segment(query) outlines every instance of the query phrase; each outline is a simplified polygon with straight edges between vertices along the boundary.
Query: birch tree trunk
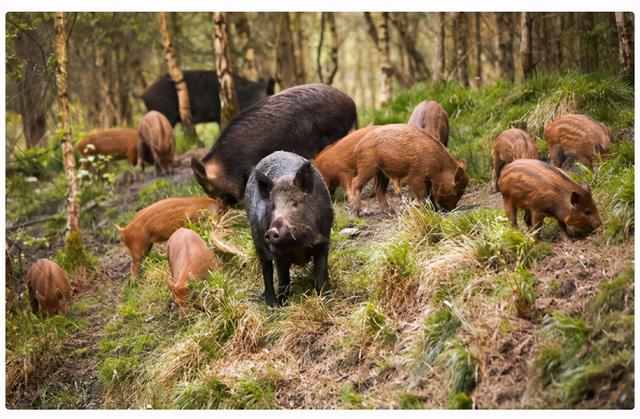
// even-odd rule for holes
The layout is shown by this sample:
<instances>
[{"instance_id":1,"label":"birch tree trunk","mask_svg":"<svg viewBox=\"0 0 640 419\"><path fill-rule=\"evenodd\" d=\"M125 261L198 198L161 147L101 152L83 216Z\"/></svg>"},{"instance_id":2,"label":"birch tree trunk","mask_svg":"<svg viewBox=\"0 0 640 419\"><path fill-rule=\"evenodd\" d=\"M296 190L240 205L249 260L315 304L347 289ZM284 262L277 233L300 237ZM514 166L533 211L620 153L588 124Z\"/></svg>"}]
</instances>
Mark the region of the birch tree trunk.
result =
<instances>
[{"instance_id":1,"label":"birch tree trunk","mask_svg":"<svg viewBox=\"0 0 640 419\"><path fill-rule=\"evenodd\" d=\"M175 84L179 107L179 112L182 126L185 133L188 138L193 139L197 138L195 130L192 121L188 89L187 84L177 63L169 29L168 17L166 12L159 12L158 15L159 18L165 52L165 57L167 62L169 73Z\"/></svg>"},{"instance_id":2,"label":"birch tree trunk","mask_svg":"<svg viewBox=\"0 0 640 419\"><path fill-rule=\"evenodd\" d=\"M513 81L514 77L513 54L513 40L511 34L512 21L510 13L495 13L497 32L498 30L498 48L499 70L500 76L508 80Z\"/></svg>"},{"instance_id":3,"label":"birch tree trunk","mask_svg":"<svg viewBox=\"0 0 640 419\"><path fill-rule=\"evenodd\" d=\"M633 75L634 71L634 58L633 17L633 13L615 12L615 18L618 31L619 59L622 67L621 72L622 75Z\"/></svg>"},{"instance_id":4,"label":"birch tree trunk","mask_svg":"<svg viewBox=\"0 0 640 419\"><path fill-rule=\"evenodd\" d=\"M533 68L532 42L531 29L531 13L523 12L521 14L521 31L520 54L523 73L523 77L526 78L532 74Z\"/></svg>"},{"instance_id":5,"label":"birch tree trunk","mask_svg":"<svg viewBox=\"0 0 640 419\"><path fill-rule=\"evenodd\" d=\"M214 35L215 68L217 73L219 84L220 110L220 130L222 131L236 114L238 113L239 107L234 85L231 69L231 63L228 45L226 26L226 14L223 12L212 12Z\"/></svg>"},{"instance_id":6,"label":"birch tree trunk","mask_svg":"<svg viewBox=\"0 0 640 419\"><path fill-rule=\"evenodd\" d=\"M445 65L446 65L445 58L445 12L438 12L436 21L435 34L436 39L435 46L435 53L436 59L434 75L434 80L436 83L444 81Z\"/></svg>"},{"instance_id":7,"label":"birch tree trunk","mask_svg":"<svg viewBox=\"0 0 640 419\"><path fill-rule=\"evenodd\" d=\"M68 184L67 199L67 207L68 215L66 228L69 233L80 232L79 221L79 208L77 196L78 192L78 181L76 175L76 166L71 139L72 138L70 125L69 104L67 89L67 61L66 38L64 23L64 12L54 12L54 24L56 33L55 44L57 68L56 71L56 82L57 88L58 104L61 120L62 130L61 147L63 155L64 170L66 175Z\"/></svg>"},{"instance_id":8,"label":"birch tree trunk","mask_svg":"<svg viewBox=\"0 0 640 419\"><path fill-rule=\"evenodd\" d=\"M388 26L389 20L388 12L383 12L379 30L380 34L380 49L383 55L383 60L381 69L384 76L383 91L383 100L385 104L391 100L393 91L392 86L393 67L391 63L390 52L390 47Z\"/></svg>"},{"instance_id":9,"label":"birch tree trunk","mask_svg":"<svg viewBox=\"0 0 640 419\"><path fill-rule=\"evenodd\" d=\"M468 29L469 26L466 18L466 14L462 12L458 12L455 17L456 22L457 52L457 69L458 79L461 84L466 87L469 87L468 66L468 45L467 41L469 32Z\"/></svg>"},{"instance_id":10,"label":"birch tree trunk","mask_svg":"<svg viewBox=\"0 0 640 419\"><path fill-rule=\"evenodd\" d=\"M321 82L326 84L331 85L338 69L338 40L335 22L335 17L333 12L322 12L321 15L320 36L317 54L317 71ZM323 74L322 65L322 52L324 39L325 21L326 20L329 27L331 43L330 57L331 65L329 72L326 76Z\"/></svg>"}]
</instances>

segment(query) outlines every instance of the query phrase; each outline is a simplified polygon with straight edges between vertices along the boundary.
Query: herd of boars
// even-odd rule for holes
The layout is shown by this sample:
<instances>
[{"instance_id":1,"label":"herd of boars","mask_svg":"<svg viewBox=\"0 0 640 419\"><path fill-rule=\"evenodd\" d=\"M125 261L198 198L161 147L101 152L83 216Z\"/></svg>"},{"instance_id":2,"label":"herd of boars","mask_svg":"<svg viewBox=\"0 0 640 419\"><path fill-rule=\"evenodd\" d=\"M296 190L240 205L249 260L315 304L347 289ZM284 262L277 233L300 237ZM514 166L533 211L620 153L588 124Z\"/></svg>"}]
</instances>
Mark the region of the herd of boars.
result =
<instances>
[{"instance_id":1,"label":"herd of boars","mask_svg":"<svg viewBox=\"0 0 640 419\"><path fill-rule=\"evenodd\" d=\"M362 209L362 189L371 179L373 192L383 212L390 211L385 192L390 182L398 193L404 185L419 202L429 199L437 209L448 211L455 209L469 181L465 160L455 160L448 150L449 124L446 110L433 100L417 104L408 124L371 125L358 129L356 107L352 99L337 89L323 84L308 84L290 88L247 105L228 125L209 151L197 149L188 153L195 178L209 196L179 197L164 199L137 212L120 234L131 255L131 278L136 278L139 265L154 243L168 241L166 254L172 272L167 282L182 313L187 299L187 283L204 276L216 266L210 251L197 234L185 228L186 224L203 213L223 214L229 207L244 203L256 252L262 267L266 303L270 306L283 305L290 291L290 268L292 264L303 265L312 259L316 291L320 293L329 287L328 258L333 217L332 198L338 186L343 189L353 212L359 216ZM592 232L603 224L588 186L579 186L559 168L569 158L593 168L598 155L606 151L613 141L610 128L584 115L563 115L552 121L544 131L551 165L538 159L536 143L525 131L513 128L500 133L494 141L492 187L502 195L506 216L517 228L517 210L524 210L524 221L536 236L545 217L555 217L565 235L579 237ZM116 159L127 159L131 165L155 164L158 173L171 173L175 164L174 115L165 115L160 111L151 111L143 117L139 129L114 128L87 135L77 146L82 155L104 154ZM63 314L67 312L70 287L61 268L48 260L40 258L26 274L34 310ZM278 278L278 290L273 286L274 263Z\"/></svg>"}]
</instances>

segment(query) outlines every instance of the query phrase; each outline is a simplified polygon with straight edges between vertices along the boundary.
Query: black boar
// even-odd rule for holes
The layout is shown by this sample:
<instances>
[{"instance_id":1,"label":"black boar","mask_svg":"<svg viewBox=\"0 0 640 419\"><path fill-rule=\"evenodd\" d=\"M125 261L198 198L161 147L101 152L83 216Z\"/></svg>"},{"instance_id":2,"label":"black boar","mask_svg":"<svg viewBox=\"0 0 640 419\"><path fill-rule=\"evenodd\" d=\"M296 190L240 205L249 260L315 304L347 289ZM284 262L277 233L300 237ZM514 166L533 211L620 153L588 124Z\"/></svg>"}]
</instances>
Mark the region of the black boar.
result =
<instances>
[{"instance_id":1,"label":"black boar","mask_svg":"<svg viewBox=\"0 0 640 419\"><path fill-rule=\"evenodd\" d=\"M580 186L560 170L546 163L532 159L518 159L505 166L499 179L498 186L503 198L505 212L512 224L517 227L517 212L519 208L525 210L524 220L529 228L537 232L542 226L545 217L553 217L557 219L562 230L568 235L575 233L591 233L603 224L588 186Z\"/></svg>"},{"instance_id":2,"label":"black boar","mask_svg":"<svg viewBox=\"0 0 640 419\"><path fill-rule=\"evenodd\" d=\"M265 288L266 303L270 306L283 303L290 290L290 276L289 269L292 264L303 265L313 257L314 265L315 289L320 294L328 285L328 257L331 227L333 222L333 212L330 195L320 173L305 159L293 153L279 151L273 153L261 160L252 172L247 185L245 196L246 209L256 252L261 262ZM278 273L279 291L276 298L273 282L273 261Z\"/></svg>"},{"instance_id":3,"label":"black boar","mask_svg":"<svg viewBox=\"0 0 640 419\"><path fill-rule=\"evenodd\" d=\"M189 94L192 120L194 124L205 122L220 122L219 84L216 71L188 70L183 72ZM165 74L159 78L143 92L141 96L148 110L155 110L165 115L174 127L180 120L177 95L174 82L169 75ZM239 76L233 76L238 101L241 110L247 108L261 99L273 94L275 81L271 78L267 81L253 82Z\"/></svg>"},{"instance_id":4,"label":"black boar","mask_svg":"<svg viewBox=\"0 0 640 419\"><path fill-rule=\"evenodd\" d=\"M356 108L354 103L348 96L336 89L323 84L307 84L287 89L276 95L265 98L237 115L224 130L210 151L202 160L192 159L192 168L197 180L210 197L220 199L227 205L234 205L242 199L247 181L253 167L263 158L276 151L290 151L308 159L312 158L328 145L345 136L356 123Z\"/></svg>"}]
</instances>

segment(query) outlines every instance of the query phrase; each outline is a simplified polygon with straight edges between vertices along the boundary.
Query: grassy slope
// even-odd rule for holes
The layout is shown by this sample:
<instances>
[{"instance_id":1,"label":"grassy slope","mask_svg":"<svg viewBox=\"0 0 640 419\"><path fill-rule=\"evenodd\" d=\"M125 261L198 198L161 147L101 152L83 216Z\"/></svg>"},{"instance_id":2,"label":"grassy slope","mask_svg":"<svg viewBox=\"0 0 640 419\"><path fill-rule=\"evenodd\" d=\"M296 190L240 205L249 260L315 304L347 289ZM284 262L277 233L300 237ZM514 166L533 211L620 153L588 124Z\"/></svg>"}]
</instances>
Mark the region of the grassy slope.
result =
<instances>
[{"instance_id":1,"label":"grassy slope","mask_svg":"<svg viewBox=\"0 0 640 419\"><path fill-rule=\"evenodd\" d=\"M215 253L222 268L194 288L194 298L207 308L180 319L175 309L168 311L169 291L165 284L170 270L159 245L144 263L145 274L136 284L122 279L111 284L119 293L112 306L94 302L95 294L85 293L74 305L71 325L57 317L43 321L21 312L8 315L8 361L17 364L45 356L55 361L65 356L62 342L82 332L83 308L97 304L109 319L99 331L93 356L102 407L208 408L333 407L549 407L588 406L610 407L633 406L633 146L622 142L595 174L580 172L574 175L595 185L594 194L608 229L581 242L561 242L556 223L547 221L540 244L509 226L495 197L487 200L490 165L490 141L501 129L519 125L538 137L552 114L583 111L611 125L614 132L633 124L632 88L612 78L572 75L546 75L515 86L502 83L469 92L454 84L437 87L420 85L400 94L385 109L361 114L361 124L406 121L414 105L428 97L441 102L451 116L451 151L458 158L466 158L477 182L462 200L466 207L483 203L479 208L442 215L425 207L403 206L399 218L371 217L362 220L347 216L345 203L337 203L330 258L331 294L322 298L313 295L309 268L298 270L293 278L293 293L286 307L272 311L260 300L261 280L245 218L240 216L221 223L210 219L191 226L209 242L208 232L215 228L247 255L244 259ZM117 241L110 225L97 227L101 216L123 225L133 211L161 197L200 193L192 182L183 185L157 179L128 197L94 195L97 201L121 200L131 211L97 210L86 213L101 236ZM41 406L73 406L81 403L63 392L40 387ZM345 226L358 226L362 233L353 240L337 234Z\"/></svg>"}]
</instances>

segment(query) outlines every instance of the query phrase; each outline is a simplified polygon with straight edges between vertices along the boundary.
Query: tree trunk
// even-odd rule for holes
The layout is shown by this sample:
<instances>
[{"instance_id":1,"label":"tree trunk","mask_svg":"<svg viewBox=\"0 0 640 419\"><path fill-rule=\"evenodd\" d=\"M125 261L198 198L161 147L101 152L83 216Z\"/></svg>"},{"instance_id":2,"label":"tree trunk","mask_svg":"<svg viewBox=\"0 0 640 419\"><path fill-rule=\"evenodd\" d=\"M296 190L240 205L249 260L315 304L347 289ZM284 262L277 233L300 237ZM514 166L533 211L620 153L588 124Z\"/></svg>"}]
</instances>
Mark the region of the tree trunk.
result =
<instances>
[{"instance_id":1,"label":"tree trunk","mask_svg":"<svg viewBox=\"0 0 640 419\"><path fill-rule=\"evenodd\" d=\"M168 67L169 73L175 84L179 107L179 112L182 126L186 136L190 139L198 139L192 121L188 88L182 72L178 66L176 59L169 29L168 17L166 12L158 12L163 41L163 45L165 50L165 56Z\"/></svg>"},{"instance_id":2,"label":"tree trunk","mask_svg":"<svg viewBox=\"0 0 640 419\"><path fill-rule=\"evenodd\" d=\"M521 61L523 72L523 77L526 78L532 74L533 70L532 42L531 29L531 14L523 11L521 14L521 30L520 53Z\"/></svg>"},{"instance_id":3,"label":"tree trunk","mask_svg":"<svg viewBox=\"0 0 640 419\"><path fill-rule=\"evenodd\" d=\"M390 50L389 34L388 30L389 14L388 12L383 12L379 30L380 38L380 50L382 51L383 57L382 65L381 69L384 76L383 93L383 99L384 103L389 102L392 98L393 91L392 86L393 67L391 63Z\"/></svg>"},{"instance_id":4,"label":"tree trunk","mask_svg":"<svg viewBox=\"0 0 640 419\"><path fill-rule=\"evenodd\" d=\"M499 75L507 80L514 81L513 51L513 43L511 31L512 24L511 13L495 13L497 32L498 30L498 48L499 70Z\"/></svg>"},{"instance_id":5,"label":"tree trunk","mask_svg":"<svg viewBox=\"0 0 640 419\"><path fill-rule=\"evenodd\" d=\"M468 29L467 14L460 12L458 12L455 17L456 25L456 34L457 40L456 44L457 50L457 70L458 80L464 87L469 87L468 68L468 45L467 41L469 32Z\"/></svg>"},{"instance_id":6,"label":"tree trunk","mask_svg":"<svg viewBox=\"0 0 640 419\"><path fill-rule=\"evenodd\" d=\"M46 112L51 102L47 94L46 63L47 58L42 47L35 38L28 35L24 30L20 30L15 40L16 55L24 61L22 76L18 82L19 90L19 107L27 148L43 145L46 141Z\"/></svg>"},{"instance_id":7,"label":"tree trunk","mask_svg":"<svg viewBox=\"0 0 640 419\"><path fill-rule=\"evenodd\" d=\"M417 76L415 80L426 80L431 76L422 56L417 49L415 36L408 32L407 31L407 23L405 18L404 22L400 20L400 15L406 17L406 13L399 14L394 12L390 16L392 22L396 28L400 37L401 42L410 58L413 67Z\"/></svg>"},{"instance_id":8,"label":"tree trunk","mask_svg":"<svg viewBox=\"0 0 640 419\"><path fill-rule=\"evenodd\" d=\"M77 197L78 189L78 181L76 176L75 161L73 150L69 110L69 102L67 92L67 62L66 39L64 23L64 12L55 12L54 17L54 22L56 33L55 45L57 66L56 76L56 80L58 99L58 104L61 120L62 130L61 147L63 155L64 165L64 169L68 183L67 200L67 206L68 216L66 229L70 233L75 232L79 232L79 209Z\"/></svg>"},{"instance_id":9,"label":"tree trunk","mask_svg":"<svg viewBox=\"0 0 640 419\"><path fill-rule=\"evenodd\" d=\"M633 23L633 13L615 12L615 18L618 31L619 56L619 60L621 64L621 75L627 76L629 75L633 76L634 72L634 41L633 32L634 28Z\"/></svg>"},{"instance_id":10,"label":"tree trunk","mask_svg":"<svg viewBox=\"0 0 640 419\"><path fill-rule=\"evenodd\" d=\"M331 85L338 69L338 40L335 22L335 17L333 12L321 12L321 18L320 39L319 41L317 55L317 71L321 82L326 84ZM324 38L325 20L328 21L331 38L331 50L330 52L331 68L326 77L323 75L322 64L322 50Z\"/></svg>"},{"instance_id":11,"label":"tree trunk","mask_svg":"<svg viewBox=\"0 0 640 419\"><path fill-rule=\"evenodd\" d=\"M297 77L298 73L296 66L294 47L292 37L290 18L288 12L280 13L278 37L278 41L276 47L276 78L283 89L299 84Z\"/></svg>"},{"instance_id":12,"label":"tree trunk","mask_svg":"<svg viewBox=\"0 0 640 419\"><path fill-rule=\"evenodd\" d=\"M213 12L212 15L214 34L213 40L215 57L215 67L217 74L219 83L220 111L220 130L222 131L238 112L239 108L232 75L227 36L226 22L225 20L226 16L224 12Z\"/></svg>"},{"instance_id":13,"label":"tree trunk","mask_svg":"<svg viewBox=\"0 0 640 419\"><path fill-rule=\"evenodd\" d=\"M481 26L480 13L474 13L475 27L475 31L476 53L476 72L475 76L476 80L476 84L478 87L482 85L482 49Z\"/></svg>"},{"instance_id":14,"label":"tree trunk","mask_svg":"<svg viewBox=\"0 0 640 419\"><path fill-rule=\"evenodd\" d=\"M434 81L437 83L444 81L445 65L446 65L445 58L445 12L438 12L435 26L435 36L436 40L435 45L435 53L436 59L434 75Z\"/></svg>"},{"instance_id":15,"label":"tree trunk","mask_svg":"<svg viewBox=\"0 0 640 419\"><path fill-rule=\"evenodd\" d=\"M302 84L306 83L305 59L304 48L305 43L304 32L302 26L303 12L295 12L293 16L294 16L294 25L296 37L294 48L295 57L296 61L297 75L297 80Z\"/></svg>"},{"instance_id":16,"label":"tree trunk","mask_svg":"<svg viewBox=\"0 0 640 419\"><path fill-rule=\"evenodd\" d=\"M238 57L241 57L239 68L242 76L252 81L258 81L259 77L259 72L256 65L255 55L255 51L252 45L251 39L252 40L250 24L245 12L238 12L234 13L230 13L231 21L235 29L236 38L234 40L239 49L238 50Z\"/></svg>"}]
</instances>

